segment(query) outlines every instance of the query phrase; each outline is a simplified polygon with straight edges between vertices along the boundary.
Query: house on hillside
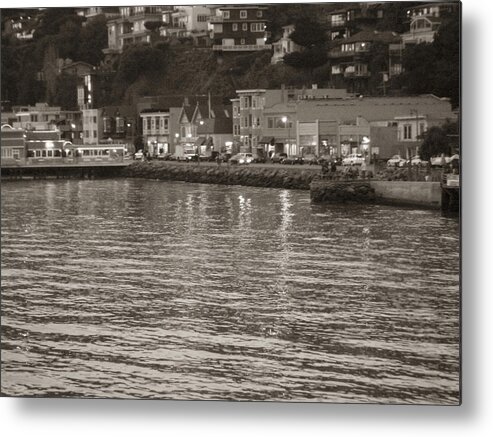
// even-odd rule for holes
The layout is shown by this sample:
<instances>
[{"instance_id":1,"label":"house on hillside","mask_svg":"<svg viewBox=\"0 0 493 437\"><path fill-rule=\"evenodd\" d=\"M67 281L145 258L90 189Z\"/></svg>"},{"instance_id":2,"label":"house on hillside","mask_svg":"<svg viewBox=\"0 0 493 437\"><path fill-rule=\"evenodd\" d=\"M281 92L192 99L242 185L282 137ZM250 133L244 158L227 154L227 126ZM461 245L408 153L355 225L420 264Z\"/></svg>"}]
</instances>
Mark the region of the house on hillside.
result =
<instances>
[{"instance_id":1,"label":"house on hillside","mask_svg":"<svg viewBox=\"0 0 493 437\"><path fill-rule=\"evenodd\" d=\"M361 94L376 94L375 83L381 84L383 94L385 94L385 87L388 80L389 64L393 66L394 74L402 69L401 51L396 51L392 49L401 42L400 36L393 32L363 31L351 37L334 41L329 54L331 68L330 72L331 82L335 87L346 87L349 92ZM379 68L376 72L372 64L376 50L379 50L379 54L388 62L383 71Z\"/></svg>"},{"instance_id":2,"label":"house on hillside","mask_svg":"<svg viewBox=\"0 0 493 437\"><path fill-rule=\"evenodd\" d=\"M270 50L272 46L266 43L267 35L266 30L267 20L266 15L267 7L247 4L240 6L223 6L218 9L220 15L215 16L210 19L211 31L211 36L213 40L213 50L225 52L242 52L266 50Z\"/></svg>"},{"instance_id":3,"label":"house on hillside","mask_svg":"<svg viewBox=\"0 0 493 437\"><path fill-rule=\"evenodd\" d=\"M290 24L292 25L282 26L283 34L281 38L276 42L272 43L273 53L271 60L271 63L274 64L281 62L283 62L284 55L299 51L302 47L297 44L293 42L290 38L291 33L295 31L295 24Z\"/></svg>"},{"instance_id":4,"label":"house on hillside","mask_svg":"<svg viewBox=\"0 0 493 437\"><path fill-rule=\"evenodd\" d=\"M175 6L173 10L164 11L162 15L162 25L160 28L160 35L164 37L190 37L194 40L194 45L201 46L205 46L210 45L209 28L209 21L213 13L211 7L198 5L196 6Z\"/></svg>"},{"instance_id":5,"label":"house on hillside","mask_svg":"<svg viewBox=\"0 0 493 437\"><path fill-rule=\"evenodd\" d=\"M406 12L410 23L410 30L402 35L402 41L404 45L426 43L431 43L444 20L452 14L457 11L460 6L458 2L438 2L422 4L411 8Z\"/></svg>"},{"instance_id":6,"label":"house on hillside","mask_svg":"<svg viewBox=\"0 0 493 437\"><path fill-rule=\"evenodd\" d=\"M348 38L363 30L373 30L379 21L385 17L386 11L386 5L382 2L367 2L359 3L355 2L346 7L338 9L329 13L327 17L327 25L329 29L329 40L335 40Z\"/></svg>"},{"instance_id":7,"label":"house on hillside","mask_svg":"<svg viewBox=\"0 0 493 437\"><path fill-rule=\"evenodd\" d=\"M151 43L153 32L145 27L146 22L161 22L163 11L173 7L169 6L125 6L119 8L119 17L107 21L108 37L108 47L102 50L109 57L115 54L120 54L126 46L137 43Z\"/></svg>"}]
</instances>

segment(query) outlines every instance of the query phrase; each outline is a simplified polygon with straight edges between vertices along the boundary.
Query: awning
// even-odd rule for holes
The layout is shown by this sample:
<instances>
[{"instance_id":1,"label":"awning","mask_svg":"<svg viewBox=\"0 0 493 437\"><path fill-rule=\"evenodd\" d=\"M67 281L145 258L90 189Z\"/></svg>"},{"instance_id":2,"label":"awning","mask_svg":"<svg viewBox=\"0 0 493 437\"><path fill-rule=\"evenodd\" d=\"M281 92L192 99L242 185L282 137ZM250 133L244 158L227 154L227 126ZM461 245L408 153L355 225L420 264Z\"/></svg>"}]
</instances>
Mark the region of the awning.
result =
<instances>
[{"instance_id":1,"label":"awning","mask_svg":"<svg viewBox=\"0 0 493 437\"><path fill-rule=\"evenodd\" d=\"M259 143L264 144L269 144L274 142L274 137L262 137L259 142Z\"/></svg>"},{"instance_id":2,"label":"awning","mask_svg":"<svg viewBox=\"0 0 493 437\"><path fill-rule=\"evenodd\" d=\"M195 147L203 145L206 141L206 137L198 137L194 144Z\"/></svg>"}]
</instances>

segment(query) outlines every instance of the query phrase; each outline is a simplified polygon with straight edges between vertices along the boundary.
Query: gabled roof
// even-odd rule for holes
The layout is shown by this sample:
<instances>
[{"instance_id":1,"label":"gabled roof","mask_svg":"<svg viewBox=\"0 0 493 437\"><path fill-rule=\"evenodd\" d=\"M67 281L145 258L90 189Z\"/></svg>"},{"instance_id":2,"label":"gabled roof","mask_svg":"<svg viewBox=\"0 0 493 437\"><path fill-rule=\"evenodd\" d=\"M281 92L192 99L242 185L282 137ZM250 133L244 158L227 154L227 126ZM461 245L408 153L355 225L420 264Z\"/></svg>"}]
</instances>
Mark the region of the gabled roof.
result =
<instances>
[{"instance_id":1,"label":"gabled roof","mask_svg":"<svg viewBox=\"0 0 493 437\"><path fill-rule=\"evenodd\" d=\"M389 31L381 31L383 32L375 31L361 31L355 35L345 39L336 40L339 45L348 43L359 42L373 42L392 43L396 43L400 41L400 37L397 33Z\"/></svg>"},{"instance_id":2,"label":"gabled roof","mask_svg":"<svg viewBox=\"0 0 493 437\"><path fill-rule=\"evenodd\" d=\"M232 118L221 118L219 119L205 119L203 124L198 125L197 132L199 135L208 134L232 134L233 127L232 126Z\"/></svg>"},{"instance_id":3,"label":"gabled roof","mask_svg":"<svg viewBox=\"0 0 493 437\"><path fill-rule=\"evenodd\" d=\"M427 20L428 21L433 24L438 24L442 23L443 20L437 17L431 16L416 16L411 19L411 23L412 23L421 19Z\"/></svg>"}]
</instances>

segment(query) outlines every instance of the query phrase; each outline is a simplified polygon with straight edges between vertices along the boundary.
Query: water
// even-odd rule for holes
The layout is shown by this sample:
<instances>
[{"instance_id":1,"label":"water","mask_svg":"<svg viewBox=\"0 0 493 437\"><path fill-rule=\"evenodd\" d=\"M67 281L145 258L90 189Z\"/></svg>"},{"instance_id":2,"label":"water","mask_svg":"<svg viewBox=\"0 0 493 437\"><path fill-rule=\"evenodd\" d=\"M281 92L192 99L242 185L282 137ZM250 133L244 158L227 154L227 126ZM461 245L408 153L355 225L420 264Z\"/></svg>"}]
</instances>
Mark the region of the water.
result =
<instances>
[{"instance_id":1,"label":"water","mask_svg":"<svg viewBox=\"0 0 493 437\"><path fill-rule=\"evenodd\" d=\"M442 218L438 212L377 206L323 206L310 204L309 192L123 179L3 182L1 187L2 203L1 277L2 281L2 393L18 396L310 401L367 403L457 404L459 396L459 224L456 219Z\"/></svg>"}]
</instances>

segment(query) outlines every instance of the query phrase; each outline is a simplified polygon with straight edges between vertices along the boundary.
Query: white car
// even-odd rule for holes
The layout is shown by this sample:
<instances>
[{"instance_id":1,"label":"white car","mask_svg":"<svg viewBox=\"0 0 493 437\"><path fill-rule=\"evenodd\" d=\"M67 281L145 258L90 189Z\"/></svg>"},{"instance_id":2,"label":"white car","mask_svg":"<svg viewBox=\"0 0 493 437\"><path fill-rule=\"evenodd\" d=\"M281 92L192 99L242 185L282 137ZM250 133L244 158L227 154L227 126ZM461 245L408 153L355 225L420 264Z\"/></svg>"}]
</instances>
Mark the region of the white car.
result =
<instances>
[{"instance_id":1,"label":"white car","mask_svg":"<svg viewBox=\"0 0 493 437\"><path fill-rule=\"evenodd\" d=\"M452 158L447 156L438 156L434 157L431 157L430 160L431 166L436 166L440 167L445 165L451 162Z\"/></svg>"},{"instance_id":2,"label":"white car","mask_svg":"<svg viewBox=\"0 0 493 437\"><path fill-rule=\"evenodd\" d=\"M143 152L141 151L143 150L141 150L137 151L134 155L134 159L138 160L142 160L144 156Z\"/></svg>"},{"instance_id":3,"label":"white car","mask_svg":"<svg viewBox=\"0 0 493 437\"><path fill-rule=\"evenodd\" d=\"M399 155L393 155L387 162L387 167L403 167L406 165L407 161Z\"/></svg>"},{"instance_id":4,"label":"white car","mask_svg":"<svg viewBox=\"0 0 493 437\"><path fill-rule=\"evenodd\" d=\"M230 158L231 165L232 164L249 164L252 162L254 158L252 153L239 153Z\"/></svg>"},{"instance_id":5,"label":"white car","mask_svg":"<svg viewBox=\"0 0 493 437\"><path fill-rule=\"evenodd\" d=\"M362 154L350 154L342 160L342 165L344 166L351 165L349 166L358 165L362 165L365 159Z\"/></svg>"}]
</instances>

